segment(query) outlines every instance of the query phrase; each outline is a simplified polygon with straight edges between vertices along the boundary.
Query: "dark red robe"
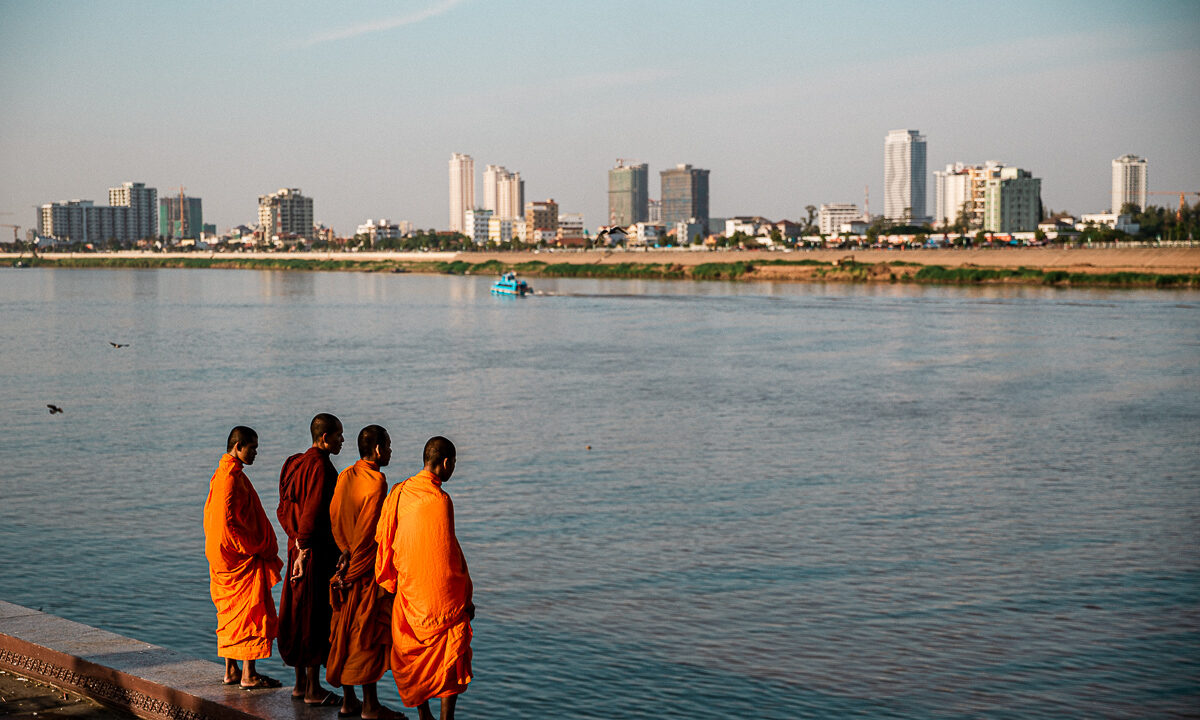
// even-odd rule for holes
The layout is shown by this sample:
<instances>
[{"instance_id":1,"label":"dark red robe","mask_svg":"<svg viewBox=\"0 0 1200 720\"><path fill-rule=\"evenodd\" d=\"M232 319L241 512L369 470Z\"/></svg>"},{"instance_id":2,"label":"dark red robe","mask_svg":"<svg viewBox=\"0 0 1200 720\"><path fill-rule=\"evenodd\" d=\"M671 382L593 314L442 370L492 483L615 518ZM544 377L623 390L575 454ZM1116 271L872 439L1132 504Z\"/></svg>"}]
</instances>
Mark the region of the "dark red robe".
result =
<instances>
[{"instance_id":1,"label":"dark red robe","mask_svg":"<svg viewBox=\"0 0 1200 720\"><path fill-rule=\"evenodd\" d=\"M313 447L286 460L281 470L278 515L281 524L288 536L288 553L280 604L277 643L281 658L289 667L323 666L329 653L332 610L329 599L329 583L334 574L340 553L331 531L330 504L336 485L337 473L326 452ZM311 550L301 580L292 580L291 575L298 552L297 546Z\"/></svg>"}]
</instances>

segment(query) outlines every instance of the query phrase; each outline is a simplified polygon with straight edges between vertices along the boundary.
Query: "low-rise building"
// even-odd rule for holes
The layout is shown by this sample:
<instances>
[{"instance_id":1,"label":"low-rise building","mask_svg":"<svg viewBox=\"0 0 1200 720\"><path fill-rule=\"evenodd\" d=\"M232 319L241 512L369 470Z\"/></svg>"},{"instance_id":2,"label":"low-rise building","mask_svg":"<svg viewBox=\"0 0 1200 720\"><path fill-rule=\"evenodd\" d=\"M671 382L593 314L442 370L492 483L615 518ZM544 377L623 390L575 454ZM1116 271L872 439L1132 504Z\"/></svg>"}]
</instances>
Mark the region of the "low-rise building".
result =
<instances>
[{"instance_id":1,"label":"low-rise building","mask_svg":"<svg viewBox=\"0 0 1200 720\"><path fill-rule=\"evenodd\" d=\"M373 219L368 219L365 223L358 226L355 235L358 236L366 236L372 246L384 239L398 239L404 236L400 225L392 222L385 218L377 221Z\"/></svg>"},{"instance_id":2,"label":"low-rise building","mask_svg":"<svg viewBox=\"0 0 1200 720\"><path fill-rule=\"evenodd\" d=\"M702 244L705 237L705 229L704 224L700 223L694 217L688 220L675 223L674 230L676 244L683 246L684 245Z\"/></svg>"},{"instance_id":3,"label":"low-rise building","mask_svg":"<svg viewBox=\"0 0 1200 720\"><path fill-rule=\"evenodd\" d=\"M772 222L766 218L759 216L739 216L725 219L725 237L732 237L739 232L750 237L767 236L773 226Z\"/></svg>"},{"instance_id":4,"label":"low-rise building","mask_svg":"<svg viewBox=\"0 0 1200 720\"><path fill-rule=\"evenodd\" d=\"M493 213L490 209L474 208L464 212L464 234L473 242L478 245L484 244L489 239L489 226Z\"/></svg>"},{"instance_id":5,"label":"low-rise building","mask_svg":"<svg viewBox=\"0 0 1200 720\"><path fill-rule=\"evenodd\" d=\"M525 215L526 233L532 243L538 244L547 243L552 244L557 240L558 232L558 204L552 199L526 203Z\"/></svg>"},{"instance_id":6,"label":"low-rise building","mask_svg":"<svg viewBox=\"0 0 1200 720\"><path fill-rule=\"evenodd\" d=\"M1140 224L1133 221L1132 214L1107 213L1081 214L1079 223L1075 224L1075 229L1082 231L1090 227L1097 227L1102 226L1130 234L1137 234L1140 230Z\"/></svg>"},{"instance_id":7,"label":"low-rise building","mask_svg":"<svg viewBox=\"0 0 1200 720\"><path fill-rule=\"evenodd\" d=\"M499 217L493 216L489 218L488 233L488 242L497 244L508 243L513 240L513 219L506 217Z\"/></svg>"},{"instance_id":8,"label":"low-rise building","mask_svg":"<svg viewBox=\"0 0 1200 720\"><path fill-rule=\"evenodd\" d=\"M837 235L842 225L863 219L863 214L854 203L827 203L819 206L819 233L826 236Z\"/></svg>"}]
</instances>

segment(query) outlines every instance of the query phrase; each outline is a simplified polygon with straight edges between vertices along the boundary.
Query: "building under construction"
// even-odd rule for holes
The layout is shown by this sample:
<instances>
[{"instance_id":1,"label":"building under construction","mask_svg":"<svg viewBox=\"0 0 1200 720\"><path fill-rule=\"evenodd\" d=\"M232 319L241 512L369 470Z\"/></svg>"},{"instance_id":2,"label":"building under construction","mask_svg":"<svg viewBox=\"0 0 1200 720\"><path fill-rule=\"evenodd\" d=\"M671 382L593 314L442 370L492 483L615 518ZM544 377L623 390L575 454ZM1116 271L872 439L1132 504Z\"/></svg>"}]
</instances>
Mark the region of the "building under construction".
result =
<instances>
[{"instance_id":1,"label":"building under construction","mask_svg":"<svg viewBox=\"0 0 1200 720\"><path fill-rule=\"evenodd\" d=\"M176 241L184 239L199 239L204 229L201 198L180 195L173 196L163 196L159 198L159 228L158 235Z\"/></svg>"}]
</instances>

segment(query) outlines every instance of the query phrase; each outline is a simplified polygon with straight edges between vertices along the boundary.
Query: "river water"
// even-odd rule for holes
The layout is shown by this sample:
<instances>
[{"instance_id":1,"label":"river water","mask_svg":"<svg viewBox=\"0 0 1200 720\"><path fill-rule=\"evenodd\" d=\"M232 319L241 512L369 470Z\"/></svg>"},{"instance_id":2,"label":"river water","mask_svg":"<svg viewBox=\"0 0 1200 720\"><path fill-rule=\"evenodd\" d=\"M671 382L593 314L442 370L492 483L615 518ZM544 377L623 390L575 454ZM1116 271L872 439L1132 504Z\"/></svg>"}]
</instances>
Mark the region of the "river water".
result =
<instances>
[{"instance_id":1,"label":"river water","mask_svg":"<svg viewBox=\"0 0 1200 720\"><path fill-rule=\"evenodd\" d=\"M8 426L0 451L0 597L215 661L214 614L208 593L200 515L229 427L246 423L261 432L260 454L248 473L273 517L281 462L308 445L307 423L320 410L341 416L350 442L334 463L340 470L355 460L353 436L365 423L386 425L394 439L393 483L418 471L424 439L444 433L459 447L458 470L447 488L476 588L475 681L458 705L464 718L865 717L943 718L1172 717L1197 713L1200 697L1200 292L536 279L543 296L515 299L490 295L491 278L249 271L0 269L0 400Z\"/></svg>"}]
</instances>

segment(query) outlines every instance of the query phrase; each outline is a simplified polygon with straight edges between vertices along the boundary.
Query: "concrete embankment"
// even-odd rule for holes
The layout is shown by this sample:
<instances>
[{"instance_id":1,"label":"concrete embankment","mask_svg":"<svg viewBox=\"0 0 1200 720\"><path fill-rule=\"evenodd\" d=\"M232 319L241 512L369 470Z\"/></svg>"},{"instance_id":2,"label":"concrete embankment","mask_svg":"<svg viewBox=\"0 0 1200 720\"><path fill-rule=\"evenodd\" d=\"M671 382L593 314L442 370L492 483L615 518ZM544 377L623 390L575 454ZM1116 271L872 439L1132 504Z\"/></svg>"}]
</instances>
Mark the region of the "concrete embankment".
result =
<instances>
[{"instance_id":1,"label":"concrete embankment","mask_svg":"<svg viewBox=\"0 0 1200 720\"><path fill-rule=\"evenodd\" d=\"M0 670L62 689L68 697L56 702L65 707L38 716L58 717L111 718L126 714L150 720L230 720L327 718L332 715L328 708L313 709L291 700L289 688L248 692L222 684L223 665L192 658L170 650L0 600ZM89 698L121 714L105 713L92 705L71 700L72 694ZM41 702L49 709L54 703Z\"/></svg>"}]
</instances>

